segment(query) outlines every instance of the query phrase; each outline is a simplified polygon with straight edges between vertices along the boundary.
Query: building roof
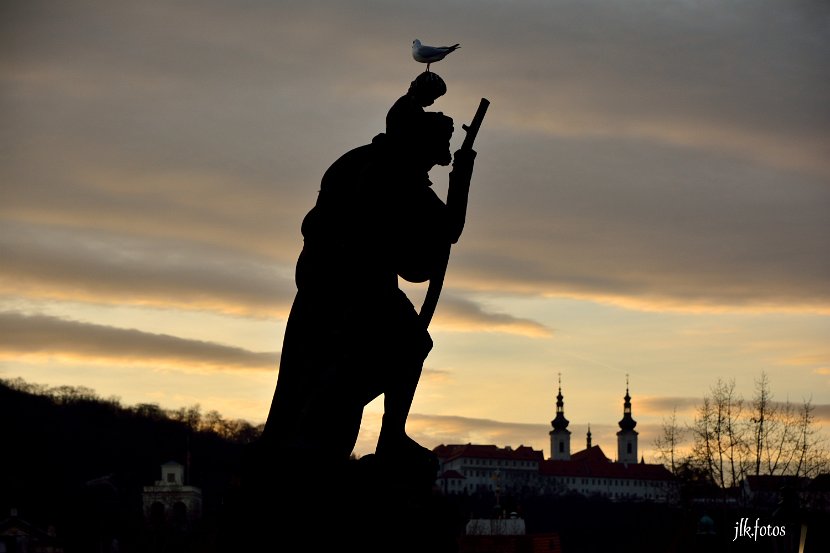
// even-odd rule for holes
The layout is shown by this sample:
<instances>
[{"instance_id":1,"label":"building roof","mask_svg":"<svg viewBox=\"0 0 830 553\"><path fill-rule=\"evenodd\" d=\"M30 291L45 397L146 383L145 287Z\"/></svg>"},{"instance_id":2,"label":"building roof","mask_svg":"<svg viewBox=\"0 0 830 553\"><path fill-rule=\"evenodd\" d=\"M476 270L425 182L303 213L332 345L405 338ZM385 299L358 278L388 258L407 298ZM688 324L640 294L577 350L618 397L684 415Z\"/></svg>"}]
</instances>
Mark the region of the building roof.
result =
<instances>
[{"instance_id":1,"label":"building roof","mask_svg":"<svg viewBox=\"0 0 830 553\"><path fill-rule=\"evenodd\" d=\"M460 458L494 459L507 460L517 460L541 462L544 458L542 450L533 450L532 447L520 445L518 448L514 449L508 446L504 448L500 448L494 445L478 445L469 444L440 445L432 450L442 461L449 461Z\"/></svg>"},{"instance_id":2,"label":"building roof","mask_svg":"<svg viewBox=\"0 0 830 553\"><path fill-rule=\"evenodd\" d=\"M595 445L575 453L571 457L571 461L595 463L599 464L602 463L610 463L611 461L604 453L599 445Z\"/></svg>"},{"instance_id":3,"label":"building roof","mask_svg":"<svg viewBox=\"0 0 830 553\"><path fill-rule=\"evenodd\" d=\"M673 480L674 476L663 465L655 464L620 463L612 462L602 451L598 445L573 454L570 460L546 460L540 466L540 474L548 476L562 476L651 480Z\"/></svg>"}]
</instances>

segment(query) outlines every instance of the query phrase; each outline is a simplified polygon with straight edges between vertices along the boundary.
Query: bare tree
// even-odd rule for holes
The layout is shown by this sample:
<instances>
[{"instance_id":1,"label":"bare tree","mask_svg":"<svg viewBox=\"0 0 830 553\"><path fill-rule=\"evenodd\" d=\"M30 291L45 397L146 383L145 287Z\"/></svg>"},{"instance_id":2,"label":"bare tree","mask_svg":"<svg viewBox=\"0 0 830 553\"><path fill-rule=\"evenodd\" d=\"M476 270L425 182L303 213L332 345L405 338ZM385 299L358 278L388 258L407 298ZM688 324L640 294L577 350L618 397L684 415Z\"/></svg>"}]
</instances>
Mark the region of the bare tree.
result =
<instances>
[{"instance_id":1,"label":"bare tree","mask_svg":"<svg viewBox=\"0 0 830 553\"><path fill-rule=\"evenodd\" d=\"M717 451L717 435L715 429L717 422L715 412L709 397L705 396L697 411L693 424L690 428L693 438L693 446L691 456L692 464L710 475L713 481L724 487L725 483L722 464L718 462Z\"/></svg>"},{"instance_id":2,"label":"bare tree","mask_svg":"<svg viewBox=\"0 0 830 553\"><path fill-rule=\"evenodd\" d=\"M198 403L186 408L182 407L175 410L171 410L167 412L169 418L186 424L192 431L199 431L202 421L201 408Z\"/></svg>"},{"instance_id":3,"label":"bare tree","mask_svg":"<svg viewBox=\"0 0 830 553\"><path fill-rule=\"evenodd\" d=\"M820 473L827 471L830 461L826 452L822 447L822 441L818 436L818 431L815 425L814 407L809 399L804 401L798 413L797 434L793 474L797 476L813 477Z\"/></svg>"},{"instance_id":4,"label":"bare tree","mask_svg":"<svg viewBox=\"0 0 830 553\"><path fill-rule=\"evenodd\" d=\"M85 401L96 401L99 399L94 391L90 388L82 386L71 386L63 385L49 388L46 393L53 398L56 403L65 404L75 403Z\"/></svg>"},{"instance_id":5,"label":"bare tree","mask_svg":"<svg viewBox=\"0 0 830 553\"><path fill-rule=\"evenodd\" d=\"M719 379L710 390L710 396L705 396L691 428L694 441L692 456L694 463L701 468L708 470L713 479L722 487L733 486L746 474L749 449L747 439L747 424L742 418L744 410L744 400L736 393L734 380L726 381Z\"/></svg>"},{"instance_id":6,"label":"bare tree","mask_svg":"<svg viewBox=\"0 0 830 553\"><path fill-rule=\"evenodd\" d=\"M827 455L818 436L813 406L810 400L805 400L799 408L788 401L782 404L774 403L763 374L757 383L752 422L755 426L754 437L754 446L757 452L755 461L757 474L811 476L827 468Z\"/></svg>"},{"instance_id":7,"label":"bare tree","mask_svg":"<svg viewBox=\"0 0 830 553\"><path fill-rule=\"evenodd\" d=\"M734 382L719 379L704 398L690 427L694 443L689 458L691 465L707 472L713 480L722 487L735 485L748 474L771 475L814 476L830 468L830 460L819 434L812 404L807 399L800 408L787 401L783 403L775 402L767 375L763 371L757 380L753 400L748 406L736 392ZM669 430L664 423L664 433L657 448L662 452L667 441L665 433Z\"/></svg>"},{"instance_id":8,"label":"bare tree","mask_svg":"<svg viewBox=\"0 0 830 553\"><path fill-rule=\"evenodd\" d=\"M678 445L683 441L685 430L678 425L675 406L669 419L664 418L662 422L662 433L654 440L654 445L657 450L657 456L664 464L669 466L672 473L676 475L678 472L679 462L678 455Z\"/></svg>"},{"instance_id":9,"label":"bare tree","mask_svg":"<svg viewBox=\"0 0 830 553\"><path fill-rule=\"evenodd\" d=\"M733 379L727 382L719 381L714 393L713 393L715 401L722 413L723 427L723 445L725 459L728 463L729 477L732 485L738 482L745 476L749 451L747 437L747 426L742 417L744 410L744 399L735 393L735 381Z\"/></svg>"},{"instance_id":10,"label":"bare tree","mask_svg":"<svg viewBox=\"0 0 830 553\"><path fill-rule=\"evenodd\" d=\"M202 416L199 430L208 432L212 432L221 436L226 436L226 425L227 423L219 412L215 410L210 410Z\"/></svg>"},{"instance_id":11,"label":"bare tree","mask_svg":"<svg viewBox=\"0 0 830 553\"><path fill-rule=\"evenodd\" d=\"M753 453L754 475L761 474L762 463L771 436L779 427L777 419L777 411L773 402L769 386L769 380L766 373L762 372L756 382L755 395L752 402L753 414L750 421L753 426Z\"/></svg>"}]
</instances>

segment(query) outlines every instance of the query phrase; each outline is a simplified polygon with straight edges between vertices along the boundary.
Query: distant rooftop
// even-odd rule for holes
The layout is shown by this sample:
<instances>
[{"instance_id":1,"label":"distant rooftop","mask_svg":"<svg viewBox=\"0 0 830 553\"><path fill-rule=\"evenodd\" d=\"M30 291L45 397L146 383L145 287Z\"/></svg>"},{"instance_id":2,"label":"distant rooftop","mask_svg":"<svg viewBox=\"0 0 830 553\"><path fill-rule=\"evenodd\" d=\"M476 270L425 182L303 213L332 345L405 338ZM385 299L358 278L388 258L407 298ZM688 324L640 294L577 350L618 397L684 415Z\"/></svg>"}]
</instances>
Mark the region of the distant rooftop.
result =
<instances>
[{"instance_id":1,"label":"distant rooftop","mask_svg":"<svg viewBox=\"0 0 830 553\"><path fill-rule=\"evenodd\" d=\"M599 445L578 452L572 455L570 460L547 460L542 462L540 466L540 474L551 476L593 477L624 479L657 480L671 480L675 477L661 464L627 463L612 462L602 451Z\"/></svg>"},{"instance_id":2,"label":"distant rooftop","mask_svg":"<svg viewBox=\"0 0 830 553\"><path fill-rule=\"evenodd\" d=\"M469 444L440 445L432 450L438 457L444 461L448 461L464 457L468 458L489 459L533 461L541 462L544 458L542 450L535 450L528 446L521 445L515 449L508 447L500 448L494 445L478 445Z\"/></svg>"}]
</instances>

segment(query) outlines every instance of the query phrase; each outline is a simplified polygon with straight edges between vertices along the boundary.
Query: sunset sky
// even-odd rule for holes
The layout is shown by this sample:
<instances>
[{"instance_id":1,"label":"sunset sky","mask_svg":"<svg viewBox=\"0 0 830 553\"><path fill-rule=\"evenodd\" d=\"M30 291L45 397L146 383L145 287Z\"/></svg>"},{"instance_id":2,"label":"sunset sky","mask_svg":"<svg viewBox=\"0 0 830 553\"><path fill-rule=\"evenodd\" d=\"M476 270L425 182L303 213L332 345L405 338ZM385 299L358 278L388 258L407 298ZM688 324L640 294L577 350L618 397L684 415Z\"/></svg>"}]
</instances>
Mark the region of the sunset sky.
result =
<instances>
[{"instance_id":1,"label":"sunset sky","mask_svg":"<svg viewBox=\"0 0 830 553\"><path fill-rule=\"evenodd\" d=\"M293 267L303 244L299 223L315 202L322 172L339 156L383 131L386 111L424 68L410 57L412 39L435 45L461 43L461 49L432 66L450 89L433 107L455 118L457 148L481 96L493 102L479 136L466 231L454 250L433 329L434 343L407 428L424 445L473 442L549 449L548 434L560 372L574 450L582 449L589 422L596 443L613 458L627 376L642 450L651 462L655 432L674 407L684 421L718 378L732 379L747 400L761 371L767 372L777 401L811 399L823 424L830 427L830 4L825 1L627 0L402 2L222 1L131 2L11 0L0 9L0 377L52 385L86 386L130 404L155 402L168 409L191 405L263 423L274 390L286 318L294 294ZM357 453L372 452L383 405L376 401L367 408ZM447 168L432 171L436 191L446 194ZM408 292L418 306L425 288L410 286Z\"/></svg>"}]
</instances>

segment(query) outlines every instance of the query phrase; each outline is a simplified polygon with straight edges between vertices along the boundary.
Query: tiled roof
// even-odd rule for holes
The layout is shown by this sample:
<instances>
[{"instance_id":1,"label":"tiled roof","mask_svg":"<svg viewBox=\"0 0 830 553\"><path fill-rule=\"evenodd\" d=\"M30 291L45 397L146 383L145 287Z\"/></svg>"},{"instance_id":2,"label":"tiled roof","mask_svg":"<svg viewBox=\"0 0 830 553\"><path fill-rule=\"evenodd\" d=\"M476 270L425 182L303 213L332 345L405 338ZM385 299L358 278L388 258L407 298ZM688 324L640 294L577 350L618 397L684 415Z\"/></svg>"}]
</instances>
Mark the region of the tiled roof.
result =
<instances>
[{"instance_id":1,"label":"tiled roof","mask_svg":"<svg viewBox=\"0 0 830 553\"><path fill-rule=\"evenodd\" d=\"M610 463L611 461L604 453L598 444L587 449L574 453L571 457L571 461L595 463Z\"/></svg>"},{"instance_id":2,"label":"tiled roof","mask_svg":"<svg viewBox=\"0 0 830 553\"><path fill-rule=\"evenodd\" d=\"M540 466L540 474L547 476L561 476L653 480L673 480L673 475L662 465L628 463L630 464L611 462L597 445L576 453L568 461L556 460L546 460Z\"/></svg>"},{"instance_id":3,"label":"tiled roof","mask_svg":"<svg viewBox=\"0 0 830 553\"><path fill-rule=\"evenodd\" d=\"M535 461L540 462L544 459L542 450L534 450L530 447L521 445L515 449L509 447L499 448L494 445L478 445L474 444L450 445L442 445L435 447L433 451L443 462L461 458L493 459Z\"/></svg>"}]
</instances>

